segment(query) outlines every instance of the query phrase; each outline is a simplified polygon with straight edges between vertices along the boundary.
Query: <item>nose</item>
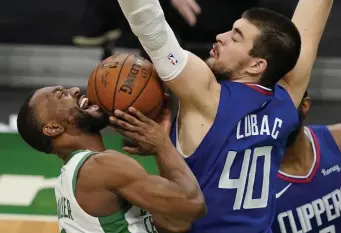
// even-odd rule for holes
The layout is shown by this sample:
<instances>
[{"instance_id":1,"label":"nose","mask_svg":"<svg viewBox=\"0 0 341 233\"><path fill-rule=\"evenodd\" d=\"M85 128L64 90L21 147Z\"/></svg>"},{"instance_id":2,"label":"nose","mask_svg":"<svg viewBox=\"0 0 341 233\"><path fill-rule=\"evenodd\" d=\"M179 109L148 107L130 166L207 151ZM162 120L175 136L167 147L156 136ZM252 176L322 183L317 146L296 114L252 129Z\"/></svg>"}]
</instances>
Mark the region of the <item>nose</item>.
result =
<instances>
[{"instance_id":1,"label":"nose","mask_svg":"<svg viewBox=\"0 0 341 233\"><path fill-rule=\"evenodd\" d=\"M221 33L220 35L219 33L216 37L216 41L220 43L223 43L223 34Z\"/></svg>"},{"instance_id":2,"label":"nose","mask_svg":"<svg viewBox=\"0 0 341 233\"><path fill-rule=\"evenodd\" d=\"M229 37L231 33L231 31L227 31L229 32L222 33L217 35L216 38L217 42L223 44L223 45L227 43L225 42L227 42Z\"/></svg>"},{"instance_id":3,"label":"nose","mask_svg":"<svg viewBox=\"0 0 341 233\"><path fill-rule=\"evenodd\" d=\"M69 93L70 93L72 97L77 97L80 93L80 89L78 87L74 87L69 89Z\"/></svg>"}]
</instances>

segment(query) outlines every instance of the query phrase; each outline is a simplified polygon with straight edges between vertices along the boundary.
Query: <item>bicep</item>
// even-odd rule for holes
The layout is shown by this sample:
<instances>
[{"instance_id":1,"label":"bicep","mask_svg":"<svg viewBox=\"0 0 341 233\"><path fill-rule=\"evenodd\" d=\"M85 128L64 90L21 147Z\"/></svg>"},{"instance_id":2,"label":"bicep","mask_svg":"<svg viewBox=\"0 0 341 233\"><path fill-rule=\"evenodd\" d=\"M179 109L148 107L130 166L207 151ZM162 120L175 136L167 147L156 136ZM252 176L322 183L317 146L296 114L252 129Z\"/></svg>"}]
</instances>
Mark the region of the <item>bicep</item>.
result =
<instances>
[{"instance_id":1,"label":"bicep","mask_svg":"<svg viewBox=\"0 0 341 233\"><path fill-rule=\"evenodd\" d=\"M193 212L197 206L194 199L193 201L187 197L185 192L177 184L162 177L149 175L145 169L133 159L125 155L115 152L115 155L105 154L97 159L96 171L103 181L106 189L114 193L118 194L131 203L152 213L163 214L171 216L180 216L185 217Z\"/></svg>"},{"instance_id":2,"label":"bicep","mask_svg":"<svg viewBox=\"0 0 341 233\"><path fill-rule=\"evenodd\" d=\"M118 193L124 198L133 204L147 210L152 213L155 213L163 215L179 217L184 217L188 216L188 211L192 202L187 198L185 193L181 191L180 187L174 183L159 176L153 176L146 174L142 175L141 173L139 178L126 184L118 189Z\"/></svg>"},{"instance_id":3,"label":"bicep","mask_svg":"<svg viewBox=\"0 0 341 233\"><path fill-rule=\"evenodd\" d=\"M306 49L306 50L302 47L300 56L294 69L287 74L283 79L279 81L279 84L287 90L293 102L297 108L300 104L307 88L312 74L312 69L316 59L316 52L312 49Z\"/></svg>"},{"instance_id":4,"label":"bicep","mask_svg":"<svg viewBox=\"0 0 341 233\"><path fill-rule=\"evenodd\" d=\"M220 86L217 82L215 76L205 62L195 55L189 52L189 56L185 66L181 73L175 78L169 81L165 82L166 86L175 94L182 104L194 106L195 108L199 109L208 104L209 106L216 99L216 95L220 94L219 90Z\"/></svg>"}]
</instances>

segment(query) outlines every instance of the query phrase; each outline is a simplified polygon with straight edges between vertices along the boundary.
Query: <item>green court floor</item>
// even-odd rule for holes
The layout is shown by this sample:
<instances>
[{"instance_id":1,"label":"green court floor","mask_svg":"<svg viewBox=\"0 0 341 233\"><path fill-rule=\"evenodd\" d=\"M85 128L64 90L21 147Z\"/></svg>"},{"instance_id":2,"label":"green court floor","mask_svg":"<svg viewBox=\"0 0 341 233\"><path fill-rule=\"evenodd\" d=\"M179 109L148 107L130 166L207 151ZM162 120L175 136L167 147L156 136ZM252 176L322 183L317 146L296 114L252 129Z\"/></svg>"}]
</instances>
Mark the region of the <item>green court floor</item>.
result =
<instances>
[{"instance_id":1,"label":"green court floor","mask_svg":"<svg viewBox=\"0 0 341 233\"><path fill-rule=\"evenodd\" d=\"M55 155L47 155L35 151L28 146L23 142L18 134L0 134L0 214L21 214L44 215L56 215L56 205L54 195L53 184L54 180L58 177L62 163ZM109 149L113 149L120 150L122 143L122 136L115 134L104 136L105 145ZM154 162L154 158L150 156L144 157L132 156L152 174L157 174L157 168Z\"/></svg>"}]
</instances>

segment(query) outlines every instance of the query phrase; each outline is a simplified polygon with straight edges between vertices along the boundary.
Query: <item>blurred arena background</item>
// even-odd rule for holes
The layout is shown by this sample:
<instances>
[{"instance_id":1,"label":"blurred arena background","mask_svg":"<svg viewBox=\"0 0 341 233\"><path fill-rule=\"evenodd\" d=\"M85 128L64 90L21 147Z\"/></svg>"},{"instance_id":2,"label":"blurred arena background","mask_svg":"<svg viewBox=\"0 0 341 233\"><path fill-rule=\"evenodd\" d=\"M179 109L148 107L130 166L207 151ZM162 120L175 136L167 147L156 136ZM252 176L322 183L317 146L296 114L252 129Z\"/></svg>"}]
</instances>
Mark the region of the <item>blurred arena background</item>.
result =
<instances>
[{"instance_id":1,"label":"blurred arena background","mask_svg":"<svg viewBox=\"0 0 341 233\"><path fill-rule=\"evenodd\" d=\"M112 53L123 51L141 53L138 42L131 33L117 5L116 0L72 0L47 1L39 0L13 0L1 2L0 11L0 178L0 233L19 233L57 232L55 203L53 187L55 179L59 174L61 163L55 156L36 153L22 141L17 133L16 118L20 105L31 91L42 86L61 85L68 87L77 86L85 90L88 76L98 62ZM167 18L185 47L203 58L207 55L216 34L230 29L233 23L245 9L255 6L268 7L285 14L290 18L298 0L196 0L202 11L191 26L177 11L182 7L181 2L174 0L161 0ZM309 89L309 93L313 100L312 107L307 120L309 124L324 124L341 122L341 1L336 1L320 46L319 56L313 71L313 76ZM104 136L107 147L120 150L123 138L111 130L105 130ZM135 157L152 173L158 173L151 157Z\"/></svg>"}]
</instances>

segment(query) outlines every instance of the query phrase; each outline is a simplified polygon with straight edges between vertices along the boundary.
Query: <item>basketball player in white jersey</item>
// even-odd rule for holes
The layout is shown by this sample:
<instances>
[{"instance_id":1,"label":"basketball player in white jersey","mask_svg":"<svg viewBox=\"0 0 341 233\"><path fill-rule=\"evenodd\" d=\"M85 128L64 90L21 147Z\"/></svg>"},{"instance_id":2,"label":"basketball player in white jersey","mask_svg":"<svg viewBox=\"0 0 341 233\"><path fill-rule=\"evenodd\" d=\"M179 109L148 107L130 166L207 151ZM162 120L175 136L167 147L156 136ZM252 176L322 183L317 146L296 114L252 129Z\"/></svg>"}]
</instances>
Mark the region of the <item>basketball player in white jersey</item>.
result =
<instances>
[{"instance_id":1,"label":"basketball player in white jersey","mask_svg":"<svg viewBox=\"0 0 341 233\"><path fill-rule=\"evenodd\" d=\"M152 129L154 134L158 132L157 137L147 143L144 143L145 148L152 151L156 156L160 170L165 171L165 177L149 175L137 162L128 156L112 150L105 150L100 132L109 122L107 117L100 113L98 106L89 104L88 100L85 96L80 94L79 88L66 89L60 86L41 88L32 93L27 99L21 108L17 120L18 130L21 136L30 146L39 151L49 154L55 154L65 162L58 179L55 191L57 203L58 221L61 233L153 233L158 232L153 225L150 213L156 221L157 227L161 232L165 229L169 232L182 232L190 226L191 222L205 213L205 202L199 186L191 171L173 146L166 132L157 124L149 119L144 122L145 127ZM169 114L166 109L162 121L164 125L170 124Z\"/></svg>"}]
</instances>

